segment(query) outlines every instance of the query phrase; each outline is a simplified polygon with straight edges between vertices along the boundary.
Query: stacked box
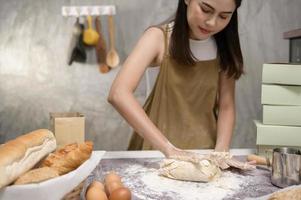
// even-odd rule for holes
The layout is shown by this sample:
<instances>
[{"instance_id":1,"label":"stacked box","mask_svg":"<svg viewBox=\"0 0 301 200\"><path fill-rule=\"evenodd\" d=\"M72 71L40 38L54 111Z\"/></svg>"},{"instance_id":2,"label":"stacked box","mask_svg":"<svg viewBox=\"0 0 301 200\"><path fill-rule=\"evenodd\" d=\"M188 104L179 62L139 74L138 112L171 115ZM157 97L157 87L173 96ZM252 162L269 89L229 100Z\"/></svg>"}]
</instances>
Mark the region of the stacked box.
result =
<instances>
[{"instance_id":1,"label":"stacked box","mask_svg":"<svg viewBox=\"0 0 301 200\"><path fill-rule=\"evenodd\" d=\"M271 148L284 146L288 147L301 147L301 64L286 64L277 63L273 64L263 64L261 102L263 106L263 118L262 122L254 121L257 128L257 144L259 153L273 149Z\"/></svg>"}]
</instances>

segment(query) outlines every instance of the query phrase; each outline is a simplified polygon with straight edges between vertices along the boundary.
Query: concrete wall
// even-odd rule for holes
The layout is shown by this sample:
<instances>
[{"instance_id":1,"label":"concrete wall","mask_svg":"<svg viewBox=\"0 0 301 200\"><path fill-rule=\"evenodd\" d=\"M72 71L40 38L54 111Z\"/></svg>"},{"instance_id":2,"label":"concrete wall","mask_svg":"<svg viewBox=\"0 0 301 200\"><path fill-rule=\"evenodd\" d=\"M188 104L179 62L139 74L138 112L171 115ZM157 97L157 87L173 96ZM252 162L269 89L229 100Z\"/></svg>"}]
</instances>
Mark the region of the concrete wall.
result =
<instances>
[{"instance_id":1,"label":"concrete wall","mask_svg":"<svg viewBox=\"0 0 301 200\"><path fill-rule=\"evenodd\" d=\"M174 12L177 4L177 0L104 0L100 1L92 0L83 1L75 0L54 0L50 1L42 0L12 0L8 1L0 0L0 139L0 143L32 130L40 128L49 128L49 112L64 112L75 111L84 113L86 117L86 138L94 141L96 149L115 150L122 150L126 148L131 130L127 124L111 106L107 103L106 98L111 84L119 68L115 69L106 74L99 74L94 49L87 49L88 60L86 64L75 63L71 66L67 66L68 50L74 18L65 18L61 16L61 7L73 5L92 5L113 4L117 5L116 26L116 45L122 60L128 55L141 34L146 27L164 20ZM261 119L260 91L261 67L264 62L279 62L288 60L288 41L282 39L282 32L301 27L301 0L245 0L239 12L241 41L246 65L246 74L237 82L237 122L232 147L254 147L256 135L252 119ZM143 79L135 94L142 104L146 94L145 79ZM102 17L103 29L107 39L107 27L106 18Z\"/></svg>"}]
</instances>

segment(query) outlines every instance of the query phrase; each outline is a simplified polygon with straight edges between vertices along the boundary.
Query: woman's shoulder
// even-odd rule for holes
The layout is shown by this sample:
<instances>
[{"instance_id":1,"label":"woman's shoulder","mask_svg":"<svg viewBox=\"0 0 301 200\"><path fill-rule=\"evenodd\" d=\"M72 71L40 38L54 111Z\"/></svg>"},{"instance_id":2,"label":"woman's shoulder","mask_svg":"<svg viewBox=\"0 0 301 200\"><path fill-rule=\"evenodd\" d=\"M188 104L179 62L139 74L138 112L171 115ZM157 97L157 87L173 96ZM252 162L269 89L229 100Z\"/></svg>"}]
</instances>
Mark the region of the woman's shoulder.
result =
<instances>
[{"instance_id":1,"label":"woman's shoulder","mask_svg":"<svg viewBox=\"0 0 301 200\"><path fill-rule=\"evenodd\" d=\"M164 31L164 27L160 26L149 26L145 31L142 37L143 37L150 42L151 42L155 43L153 45L159 46L163 46L161 45L164 44L164 39L165 35Z\"/></svg>"},{"instance_id":2,"label":"woman's shoulder","mask_svg":"<svg viewBox=\"0 0 301 200\"><path fill-rule=\"evenodd\" d=\"M163 26L151 26L147 28L142 36L141 40L144 41L143 43L145 47L149 47L146 49L149 51L153 51L156 56L150 65L150 67L155 66L159 66L161 63L164 57L165 49L165 42L166 38L165 29L166 26L162 25Z\"/></svg>"},{"instance_id":3,"label":"woman's shoulder","mask_svg":"<svg viewBox=\"0 0 301 200\"><path fill-rule=\"evenodd\" d=\"M157 25L153 25L148 27L145 32L152 32L152 34L157 35L155 36L160 37L164 36L165 32L166 34L170 34L172 30L173 24L173 22L168 22L170 23L166 23Z\"/></svg>"},{"instance_id":4,"label":"woman's shoulder","mask_svg":"<svg viewBox=\"0 0 301 200\"><path fill-rule=\"evenodd\" d=\"M145 30L144 35L145 35L153 39L159 40L163 40L164 38L164 27L160 26L151 26L149 27Z\"/></svg>"},{"instance_id":5,"label":"woman's shoulder","mask_svg":"<svg viewBox=\"0 0 301 200\"><path fill-rule=\"evenodd\" d=\"M143 34L141 39L143 40L146 46L151 47L153 48L151 49L156 49L157 51L161 51L161 48L165 46L161 44L164 44L164 34L161 29L160 29L156 27L150 27L146 30L145 30L144 34Z\"/></svg>"}]
</instances>

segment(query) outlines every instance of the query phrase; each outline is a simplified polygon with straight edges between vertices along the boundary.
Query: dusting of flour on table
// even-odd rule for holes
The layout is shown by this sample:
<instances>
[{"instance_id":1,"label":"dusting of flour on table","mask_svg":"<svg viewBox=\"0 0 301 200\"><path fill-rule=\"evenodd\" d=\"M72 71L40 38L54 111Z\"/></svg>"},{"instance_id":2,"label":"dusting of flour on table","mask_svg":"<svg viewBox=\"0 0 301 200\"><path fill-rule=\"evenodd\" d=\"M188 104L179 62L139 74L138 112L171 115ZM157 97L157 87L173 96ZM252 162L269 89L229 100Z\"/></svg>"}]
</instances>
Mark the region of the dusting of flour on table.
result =
<instances>
[{"instance_id":1,"label":"dusting of flour on table","mask_svg":"<svg viewBox=\"0 0 301 200\"><path fill-rule=\"evenodd\" d=\"M84 187L81 193L81 199L85 200L85 196L86 190L90 183L95 180L103 181L106 174L110 171L115 170L122 178L122 183L132 191L132 200L216 200L238 200L252 198L257 198L277 191L279 188L272 185L270 180L271 172L266 170L257 169L252 171L243 171L232 169L223 172L223 174L221 178L209 183L200 183L186 182L169 179L164 177L158 176L157 171L160 167L159 164L162 160L162 158L122 158L118 159L103 159L85 181ZM242 156L236 158L243 160L246 158Z\"/></svg>"},{"instance_id":2,"label":"dusting of flour on table","mask_svg":"<svg viewBox=\"0 0 301 200\"><path fill-rule=\"evenodd\" d=\"M171 199L186 200L199 200L203 199L210 200L222 199L240 189L243 184L247 181L247 177L228 171L224 171L221 176L221 177L208 183L204 183L183 181L175 180L163 177L158 175L157 169L151 168L145 168L140 165L133 165L123 170L123 174L135 174L136 179L134 181L132 176L131 180L126 178L123 181L131 188L137 188L138 183L142 185L138 189L133 191L137 197L139 197L142 199L150 199L146 197L149 195L152 196L167 196L174 197Z\"/></svg>"}]
</instances>

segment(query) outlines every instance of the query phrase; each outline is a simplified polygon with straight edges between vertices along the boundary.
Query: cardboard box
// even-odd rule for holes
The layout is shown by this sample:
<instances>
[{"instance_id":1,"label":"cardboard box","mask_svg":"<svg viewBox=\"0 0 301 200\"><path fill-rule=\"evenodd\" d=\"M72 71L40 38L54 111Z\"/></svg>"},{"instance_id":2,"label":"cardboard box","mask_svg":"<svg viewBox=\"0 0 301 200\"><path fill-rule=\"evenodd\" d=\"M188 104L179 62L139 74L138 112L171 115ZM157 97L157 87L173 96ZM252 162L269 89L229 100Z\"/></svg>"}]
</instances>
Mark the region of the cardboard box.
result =
<instances>
[{"instance_id":1,"label":"cardboard box","mask_svg":"<svg viewBox=\"0 0 301 200\"><path fill-rule=\"evenodd\" d=\"M60 200L67 194L88 177L89 175L95 168L105 153L105 151L93 151L91 157L85 162L75 170L64 175L36 184L14 185L5 187L0 190L0 199L6 200L13 200L17 199L28 200Z\"/></svg>"},{"instance_id":2,"label":"cardboard box","mask_svg":"<svg viewBox=\"0 0 301 200\"><path fill-rule=\"evenodd\" d=\"M287 106L269 105L263 105L263 124L271 125L275 125L294 126L301 126L301 106Z\"/></svg>"},{"instance_id":3,"label":"cardboard box","mask_svg":"<svg viewBox=\"0 0 301 200\"><path fill-rule=\"evenodd\" d=\"M301 86L297 86L277 85L271 85L263 84L262 87L262 98L261 100L262 104L275 105L301 105Z\"/></svg>"},{"instance_id":4,"label":"cardboard box","mask_svg":"<svg viewBox=\"0 0 301 200\"><path fill-rule=\"evenodd\" d=\"M68 113L50 113L50 129L54 134L56 138L58 148L59 148L67 144L74 143L83 143L85 140L85 118L83 114L76 112L72 112Z\"/></svg>"},{"instance_id":5,"label":"cardboard box","mask_svg":"<svg viewBox=\"0 0 301 200\"><path fill-rule=\"evenodd\" d=\"M297 64L279 63L273 63L269 64L263 64L262 81L264 83L275 84L294 85L301 85L301 64Z\"/></svg>"},{"instance_id":6,"label":"cardboard box","mask_svg":"<svg viewBox=\"0 0 301 200\"><path fill-rule=\"evenodd\" d=\"M264 145L281 146L300 147L301 145L301 127L290 126L286 126L266 125L258 121L255 121L255 122L257 129L257 145Z\"/></svg>"}]
</instances>

